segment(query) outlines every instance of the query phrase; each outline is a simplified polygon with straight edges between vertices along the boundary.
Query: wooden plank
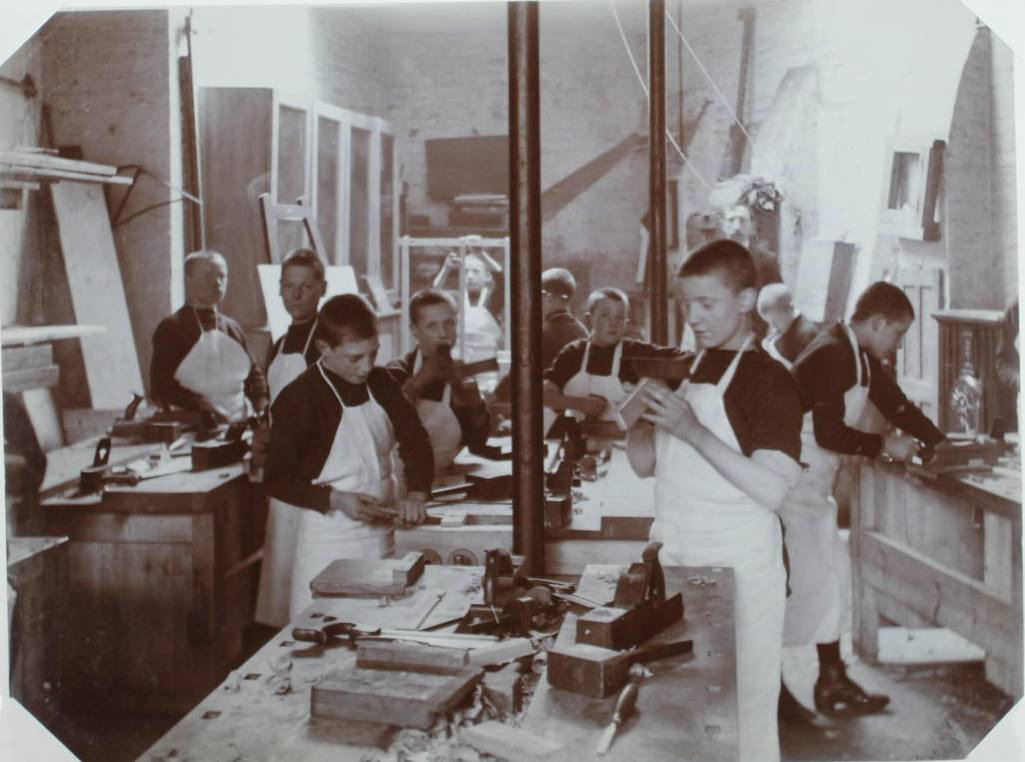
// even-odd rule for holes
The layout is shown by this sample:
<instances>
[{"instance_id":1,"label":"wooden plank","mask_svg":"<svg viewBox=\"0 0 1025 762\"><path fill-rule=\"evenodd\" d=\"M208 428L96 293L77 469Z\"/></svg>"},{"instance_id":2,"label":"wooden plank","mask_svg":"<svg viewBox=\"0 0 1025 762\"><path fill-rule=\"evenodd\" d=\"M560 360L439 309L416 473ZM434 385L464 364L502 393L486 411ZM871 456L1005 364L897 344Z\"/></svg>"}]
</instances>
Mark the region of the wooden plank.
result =
<instances>
[{"instance_id":1,"label":"wooden plank","mask_svg":"<svg viewBox=\"0 0 1025 762\"><path fill-rule=\"evenodd\" d=\"M983 535L984 549L982 554L984 567L983 578L987 586L991 588L997 596L1008 603L1013 604L1012 597L1014 572L1012 548L1012 539L1014 535L1011 524L1006 518L986 512L983 519Z\"/></svg>"},{"instance_id":2,"label":"wooden plank","mask_svg":"<svg viewBox=\"0 0 1025 762\"><path fill-rule=\"evenodd\" d=\"M1012 608L992 595L984 583L943 567L908 547L870 531L865 538L866 579L877 589L886 591L895 600L907 606L932 622L950 628L988 650L1003 654L1013 647L1007 636L1009 632L1020 632L1020 624Z\"/></svg>"},{"instance_id":3,"label":"wooden plank","mask_svg":"<svg viewBox=\"0 0 1025 762\"><path fill-rule=\"evenodd\" d=\"M338 595L401 595L408 586L416 583L424 569L424 557L422 553L410 552L397 559L338 559L332 562L310 582L314 597Z\"/></svg>"},{"instance_id":4,"label":"wooden plank","mask_svg":"<svg viewBox=\"0 0 1025 762\"><path fill-rule=\"evenodd\" d=\"M22 391L21 397L41 448L48 454L47 473L49 473L49 462L52 452L64 444L65 438L54 397L52 388L39 388Z\"/></svg>"},{"instance_id":5,"label":"wooden plank","mask_svg":"<svg viewBox=\"0 0 1025 762\"><path fill-rule=\"evenodd\" d=\"M489 721L479 725L466 727L460 732L463 740L478 751L511 762L564 762L570 759L568 749L562 744L548 738L539 736L497 721Z\"/></svg>"},{"instance_id":6,"label":"wooden plank","mask_svg":"<svg viewBox=\"0 0 1025 762\"><path fill-rule=\"evenodd\" d=\"M93 408L112 408L126 405L134 393L144 393L144 388L121 273L102 189L77 183L56 183L51 189L76 322L107 325L105 334L81 337L81 346Z\"/></svg>"},{"instance_id":7,"label":"wooden plank","mask_svg":"<svg viewBox=\"0 0 1025 762\"><path fill-rule=\"evenodd\" d=\"M51 187L67 183L63 181L73 181L83 184L97 185L110 184L128 186L132 185L134 181L131 177L115 175L109 176L62 170L7 165L7 168L0 168L0 174L7 178L18 180L46 179L58 181L51 183Z\"/></svg>"},{"instance_id":8,"label":"wooden plank","mask_svg":"<svg viewBox=\"0 0 1025 762\"><path fill-rule=\"evenodd\" d=\"M19 392L32 389L51 388L59 382L59 366L53 364L49 366L8 371L4 370L2 377L4 391L11 392Z\"/></svg>"},{"instance_id":9,"label":"wooden plank","mask_svg":"<svg viewBox=\"0 0 1025 762\"><path fill-rule=\"evenodd\" d=\"M0 331L0 343L5 347L26 345L75 338L103 333L107 328L103 325L65 325L31 326L15 325L3 327Z\"/></svg>"},{"instance_id":10,"label":"wooden plank","mask_svg":"<svg viewBox=\"0 0 1025 762\"><path fill-rule=\"evenodd\" d=\"M0 150L0 164L8 164L62 170L111 176L116 175L117 167L108 165L54 156L43 153L25 153L18 151L10 151Z\"/></svg>"},{"instance_id":11,"label":"wooden plank","mask_svg":"<svg viewBox=\"0 0 1025 762\"><path fill-rule=\"evenodd\" d=\"M103 512L68 510L53 510L47 514L47 527L49 532L69 536L74 542L95 543L117 543L122 542L152 544L187 543L192 541L192 518L189 514L176 516L160 515L121 515Z\"/></svg>"},{"instance_id":12,"label":"wooden plank","mask_svg":"<svg viewBox=\"0 0 1025 762\"><path fill-rule=\"evenodd\" d=\"M637 560L647 544L646 540L559 540L546 543L546 574L572 575L581 574L587 565L598 563L610 563L627 564Z\"/></svg>"},{"instance_id":13,"label":"wooden plank","mask_svg":"<svg viewBox=\"0 0 1025 762\"><path fill-rule=\"evenodd\" d=\"M4 373L24 369L45 367L53 364L52 344L42 344L33 346L3 348L0 358L0 364Z\"/></svg>"}]
</instances>

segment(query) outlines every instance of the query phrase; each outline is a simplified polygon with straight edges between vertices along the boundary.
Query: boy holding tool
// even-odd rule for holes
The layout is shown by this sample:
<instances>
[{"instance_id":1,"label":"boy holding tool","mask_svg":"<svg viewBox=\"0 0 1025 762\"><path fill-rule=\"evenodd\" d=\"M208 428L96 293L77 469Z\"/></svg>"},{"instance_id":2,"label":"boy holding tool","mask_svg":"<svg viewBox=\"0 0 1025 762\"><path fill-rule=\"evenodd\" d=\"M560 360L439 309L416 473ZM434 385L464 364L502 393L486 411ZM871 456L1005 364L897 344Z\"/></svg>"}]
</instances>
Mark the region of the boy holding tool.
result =
<instances>
[{"instance_id":1,"label":"boy holding tool","mask_svg":"<svg viewBox=\"0 0 1025 762\"><path fill-rule=\"evenodd\" d=\"M400 385L407 398L415 405L421 421L429 434L434 455L434 468L437 473L448 467L463 445L474 451L479 450L486 444L490 429L490 415L474 383L458 377L451 353L457 334L457 306L454 298L447 292L432 288L417 292L409 301L411 331L418 344L412 351L388 364L386 368L394 381Z\"/></svg>"},{"instance_id":2,"label":"boy holding tool","mask_svg":"<svg viewBox=\"0 0 1025 762\"><path fill-rule=\"evenodd\" d=\"M340 558L384 558L392 552L394 524L417 525L425 518L424 503L433 479L433 456L428 435L403 391L383 368L373 367L379 346L377 318L372 308L359 295L347 294L330 298L319 311L318 328L324 338L315 339L321 358L282 391L272 407L272 427L264 480L269 496L305 509L299 523L291 589L290 618L294 618L312 599L309 584L331 561ZM395 446L404 465L406 496L399 499L390 461Z\"/></svg>"},{"instance_id":3,"label":"boy holding tool","mask_svg":"<svg viewBox=\"0 0 1025 762\"><path fill-rule=\"evenodd\" d=\"M786 369L767 355L756 343L751 316L757 295L754 263L748 251L737 242L721 240L708 243L693 253L677 274L688 318L700 348L691 358L689 376L675 392L656 382L643 392L648 411L628 435L628 456L637 474L656 477L654 522L650 540L663 542L660 559L664 565L727 566L734 570L740 759L773 762L779 759L777 716L785 590L781 527L777 512L799 475L801 405L797 387Z\"/></svg>"},{"instance_id":4,"label":"boy holding tool","mask_svg":"<svg viewBox=\"0 0 1025 762\"><path fill-rule=\"evenodd\" d=\"M931 446L945 438L926 416L910 402L880 363L894 352L914 319L914 307L900 287L877 281L860 296L850 321L837 323L818 336L797 359L793 369L806 410L802 432L802 458L808 466L786 500L783 516L791 565L791 598L787 601L785 639L786 646L817 645L820 669L814 692L815 708L824 713L855 715L877 712L889 705L888 696L868 693L848 678L840 653L840 634L850 591L850 558L840 539L837 524L837 505L832 495L836 475L844 455L878 456L884 453L894 460L907 461L915 452L918 444L908 434L872 434L858 427L868 399L888 421Z\"/></svg>"}]
</instances>

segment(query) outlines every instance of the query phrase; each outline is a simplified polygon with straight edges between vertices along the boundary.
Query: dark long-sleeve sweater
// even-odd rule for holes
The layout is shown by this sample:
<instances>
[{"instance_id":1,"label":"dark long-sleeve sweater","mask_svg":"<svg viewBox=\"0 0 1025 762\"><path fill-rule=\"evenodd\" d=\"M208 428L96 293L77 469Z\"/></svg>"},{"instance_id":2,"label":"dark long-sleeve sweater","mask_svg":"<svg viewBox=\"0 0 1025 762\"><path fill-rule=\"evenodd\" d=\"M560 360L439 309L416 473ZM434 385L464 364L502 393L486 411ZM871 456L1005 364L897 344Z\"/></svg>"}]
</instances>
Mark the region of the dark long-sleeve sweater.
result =
<instances>
[{"instance_id":1,"label":"dark long-sleeve sweater","mask_svg":"<svg viewBox=\"0 0 1025 762\"><path fill-rule=\"evenodd\" d=\"M884 447L884 436L859 430L844 423L845 407L844 396L857 382L857 373L851 343L843 326L837 322L811 342L795 363L793 371L801 391L804 410L812 412L816 442L827 450L850 455L878 456ZM904 394L896 382L884 369L878 360L859 348L863 362L868 362L870 379L868 396L886 419L903 431L916 437L928 445L934 445L944 439L944 435Z\"/></svg>"},{"instance_id":2,"label":"dark long-sleeve sweater","mask_svg":"<svg viewBox=\"0 0 1025 762\"><path fill-rule=\"evenodd\" d=\"M153 336L153 349L150 378L150 396L159 405L172 405L191 410L199 410L198 395L182 386L174 377L179 366L192 349L205 330L219 330L240 344L250 358L251 370L244 383L244 392L256 410L260 410L267 405L269 397L265 376L251 356L241 327L232 318L210 309L195 309L186 305L160 322Z\"/></svg>"},{"instance_id":3,"label":"dark long-sleeve sweater","mask_svg":"<svg viewBox=\"0 0 1025 762\"><path fill-rule=\"evenodd\" d=\"M477 452L486 444L490 430L490 416L484 403L477 393L475 405L458 404L453 396L450 406L460 426L461 434L461 445ZM414 350L388 363L386 369L400 388L413 376L418 349ZM443 399L445 388L445 381L438 380L424 386L419 394L422 399L439 402Z\"/></svg>"},{"instance_id":4,"label":"dark long-sleeve sweater","mask_svg":"<svg viewBox=\"0 0 1025 762\"><path fill-rule=\"evenodd\" d=\"M330 507L331 488L325 485L317 486L312 483L320 474L329 455L344 414L332 389L321 374L319 364L308 368L279 394L272 406L272 427L264 473L264 482L269 495L293 505L323 512ZM323 371L346 407L367 403L370 393L385 411L393 427L399 455L404 464L408 492L429 492L433 479L433 454L428 436L411 404L385 369L376 366L371 372L367 382L359 385L349 384L327 369ZM354 441L352 447L368 447L370 443Z\"/></svg>"}]
</instances>

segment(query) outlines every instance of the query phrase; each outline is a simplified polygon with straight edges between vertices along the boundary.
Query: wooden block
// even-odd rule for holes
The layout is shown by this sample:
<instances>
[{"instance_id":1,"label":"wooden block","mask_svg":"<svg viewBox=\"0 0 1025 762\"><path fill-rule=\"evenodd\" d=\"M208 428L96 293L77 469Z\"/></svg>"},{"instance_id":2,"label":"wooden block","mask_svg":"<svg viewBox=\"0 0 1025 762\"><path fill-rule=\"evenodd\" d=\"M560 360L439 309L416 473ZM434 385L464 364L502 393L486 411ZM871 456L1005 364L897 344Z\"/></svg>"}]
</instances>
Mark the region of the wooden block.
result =
<instances>
[{"instance_id":1,"label":"wooden block","mask_svg":"<svg viewBox=\"0 0 1025 762\"><path fill-rule=\"evenodd\" d=\"M220 467L241 461L247 450L248 446L244 440L229 440L227 441L197 442L192 445L191 458L193 471L202 471Z\"/></svg>"},{"instance_id":2,"label":"wooden block","mask_svg":"<svg viewBox=\"0 0 1025 762\"><path fill-rule=\"evenodd\" d=\"M429 729L438 717L452 711L468 694L482 677L479 669L468 669L455 674L437 674L416 672L352 668L348 671L331 675L311 689L311 715L319 717L335 717L351 721L373 722L424 729Z\"/></svg>"},{"instance_id":3,"label":"wooden block","mask_svg":"<svg viewBox=\"0 0 1025 762\"><path fill-rule=\"evenodd\" d=\"M496 671L483 673L483 685L488 701L493 704L502 716L507 716L522 711L523 695L523 684L519 662L513 662Z\"/></svg>"},{"instance_id":4,"label":"wooden block","mask_svg":"<svg viewBox=\"0 0 1025 762\"><path fill-rule=\"evenodd\" d=\"M402 595L410 584L414 584L422 574L426 561L423 553L409 552L401 559L339 559L333 562L311 581L311 586L314 596L351 595Z\"/></svg>"},{"instance_id":5,"label":"wooden block","mask_svg":"<svg viewBox=\"0 0 1025 762\"><path fill-rule=\"evenodd\" d=\"M357 643L357 667L366 669L401 670L449 674L465 669L468 663L468 648L454 648L434 646L412 642L363 640Z\"/></svg>"},{"instance_id":6,"label":"wooden block","mask_svg":"<svg viewBox=\"0 0 1025 762\"><path fill-rule=\"evenodd\" d=\"M463 728L461 732L464 741L480 752L491 755L510 762L561 762L569 759L568 750L563 745L551 740L497 721L490 721L478 725Z\"/></svg>"},{"instance_id":7,"label":"wooden block","mask_svg":"<svg viewBox=\"0 0 1025 762\"><path fill-rule=\"evenodd\" d=\"M684 640L626 651L617 651L585 643L559 644L548 652L547 676L549 684L556 688L598 698L604 698L615 693L627 683L630 666L635 663L644 663L689 653L693 651L693 640Z\"/></svg>"},{"instance_id":8,"label":"wooden block","mask_svg":"<svg viewBox=\"0 0 1025 762\"><path fill-rule=\"evenodd\" d=\"M537 649L529 638L510 638L499 642L476 648L469 653L469 664L477 666L487 666L501 664L535 653Z\"/></svg>"},{"instance_id":9,"label":"wooden block","mask_svg":"<svg viewBox=\"0 0 1025 762\"><path fill-rule=\"evenodd\" d=\"M12 347L4 348L0 357L4 374L11 371L49 366L53 364L52 344L40 344L21 347Z\"/></svg>"},{"instance_id":10,"label":"wooden block","mask_svg":"<svg viewBox=\"0 0 1025 762\"><path fill-rule=\"evenodd\" d=\"M646 604L630 609L607 607L596 608L577 619L577 642L586 643L616 650L622 650L645 642L658 633L683 618L683 603L682 594L678 593L659 605Z\"/></svg>"},{"instance_id":11,"label":"wooden block","mask_svg":"<svg viewBox=\"0 0 1025 762\"><path fill-rule=\"evenodd\" d=\"M4 392L18 392L31 389L48 388L55 386L59 380L59 365L49 365L43 367L27 368L10 371L4 370L2 376Z\"/></svg>"}]
</instances>

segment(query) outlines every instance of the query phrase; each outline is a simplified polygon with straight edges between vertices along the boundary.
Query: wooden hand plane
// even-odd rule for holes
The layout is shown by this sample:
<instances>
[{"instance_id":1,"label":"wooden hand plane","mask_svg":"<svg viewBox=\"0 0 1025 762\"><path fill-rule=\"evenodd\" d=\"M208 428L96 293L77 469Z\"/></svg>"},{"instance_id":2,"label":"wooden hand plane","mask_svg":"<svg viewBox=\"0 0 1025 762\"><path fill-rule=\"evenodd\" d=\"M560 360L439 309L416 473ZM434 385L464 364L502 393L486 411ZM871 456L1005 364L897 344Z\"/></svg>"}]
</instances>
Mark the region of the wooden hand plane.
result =
<instances>
[{"instance_id":1,"label":"wooden hand plane","mask_svg":"<svg viewBox=\"0 0 1025 762\"><path fill-rule=\"evenodd\" d=\"M614 600L611 606L595 608L577 620L577 641L614 650L622 650L642 644L683 617L684 607L681 592L666 599L664 572L658 560L658 553L662 543L653 542L645 548L641 561L633 564L618 580Z\"/></svg>"}]
</instances>

